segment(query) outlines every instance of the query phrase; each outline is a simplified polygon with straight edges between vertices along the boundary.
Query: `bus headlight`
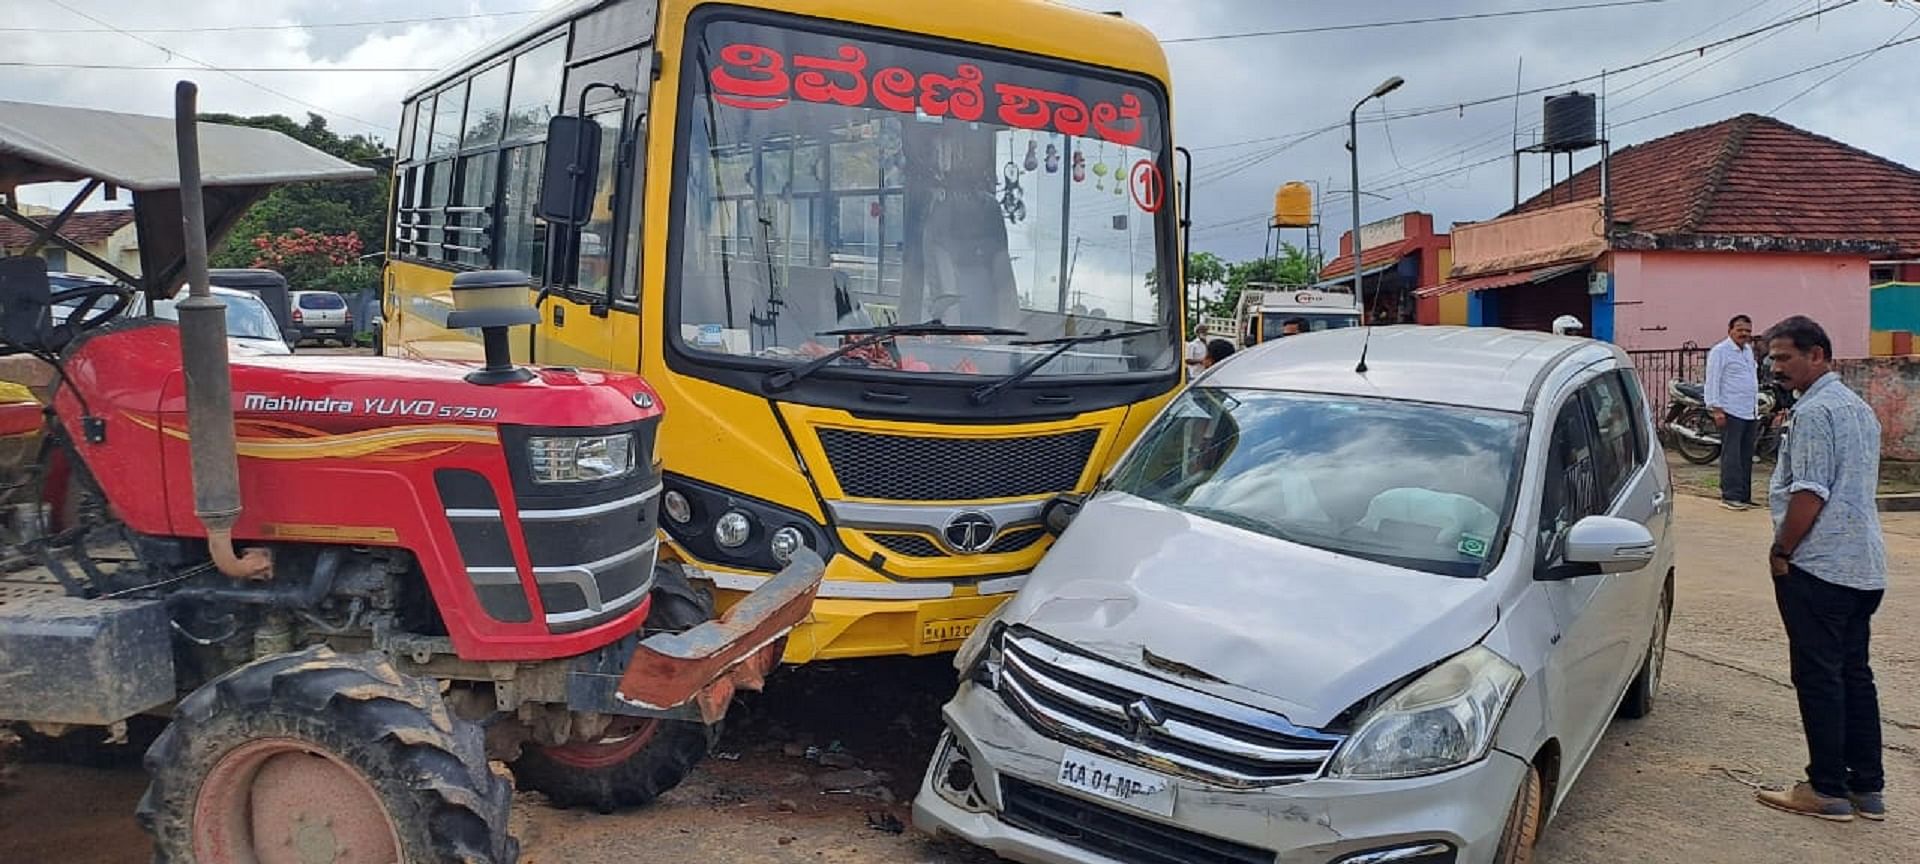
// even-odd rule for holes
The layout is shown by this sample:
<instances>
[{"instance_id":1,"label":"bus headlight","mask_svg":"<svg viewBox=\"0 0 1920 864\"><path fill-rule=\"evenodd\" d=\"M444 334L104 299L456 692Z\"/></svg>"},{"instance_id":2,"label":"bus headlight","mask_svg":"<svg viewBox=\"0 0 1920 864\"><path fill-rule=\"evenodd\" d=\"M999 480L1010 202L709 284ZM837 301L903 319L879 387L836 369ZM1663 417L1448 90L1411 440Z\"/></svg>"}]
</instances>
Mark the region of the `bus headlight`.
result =
<instances>
[{"instance_id":1,"label":"bus headlight","mask_svg":"<svg viewBox=\"0 0 1920 864\"><path fill-rule=\"evenodd\" d=\"M734 509L722 515L715 523L713 534L715 543L726 549L736 549L747 543L752 533L752 520L745 514Z\"/></svg>"},{"instance_id":2,"label":"bus headlight","mask_svg":"<svg viewBox=\"0 0 1920 864\"><path fill-rule=\"evenodd\" d=\"M777 563L785 565L791 562L794 553L805 546L805 538L800 530L792 526L784 526L773 532L769 542L769 552Z\"/></svg>"},{"instance_id":3,"label":"bus headlight","mask_svg":"<svg viewBox=\"0 0 1920 864\"><path fill-rule=\"evenodd\" d=\"M588 482L612 479L632 473L635 468L634 438L631 433L623 432L618 434L587 436L537 436L527 439L532 478L535 482L549 484Z\"/></svg>"}]
</instances>

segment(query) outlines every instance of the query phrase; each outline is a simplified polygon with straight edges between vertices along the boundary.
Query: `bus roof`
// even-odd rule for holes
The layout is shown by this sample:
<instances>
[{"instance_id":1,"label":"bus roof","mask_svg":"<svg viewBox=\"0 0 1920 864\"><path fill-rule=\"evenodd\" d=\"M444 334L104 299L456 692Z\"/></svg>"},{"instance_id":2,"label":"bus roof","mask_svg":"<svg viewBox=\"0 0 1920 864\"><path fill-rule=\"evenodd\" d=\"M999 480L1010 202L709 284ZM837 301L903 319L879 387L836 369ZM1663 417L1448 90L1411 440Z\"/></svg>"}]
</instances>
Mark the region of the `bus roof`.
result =
<instances>
[{"instance_id":1,"label":"bus roof","mask_svg":"<svg viewBox=\"0 0 1920 864\"><path fill-rule=\"evenodd\" d=\"M974 0L966 3L932 2L925 0L733 0L738 5L892 28L904 32L921 33L1146 74L1167 85L1171 76L1157 37L1142 26L1115 13L1093 12L1050 0ZM507 36L474 50L429 76L407 92L404 101L410 103L474 69L544 35L564 23L606 6L635 0L569 0ZM644 0L692 8L726 0ZM1000 7L991 14L982 14L982 7ZM1071 39L1056 34L1076 33Z\"/></svg>"},{"instance_id":2,"label":"bus roof","mask_svg":"<svg viewBox=\"0 0 1920 864\"><path fill-rule=\"evenodd\" d=\"M542 13L530 22L508 35L469 52L436 72L406 93L403 101L410 102L442 85L490 59L504 54L547 33L560 24L617 0L570 0Z\"/></svg>"}]
</instances>

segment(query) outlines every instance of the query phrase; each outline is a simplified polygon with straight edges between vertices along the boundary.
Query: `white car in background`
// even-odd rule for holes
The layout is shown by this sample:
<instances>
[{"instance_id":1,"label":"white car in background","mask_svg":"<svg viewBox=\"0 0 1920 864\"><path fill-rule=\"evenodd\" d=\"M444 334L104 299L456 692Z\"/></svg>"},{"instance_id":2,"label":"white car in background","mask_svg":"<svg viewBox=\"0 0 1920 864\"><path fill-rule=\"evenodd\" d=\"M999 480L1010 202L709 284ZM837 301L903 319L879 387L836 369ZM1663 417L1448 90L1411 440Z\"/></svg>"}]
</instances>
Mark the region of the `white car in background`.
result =
<instances>
[{"instance_id":1,"label":"white car in background","mask_svg":"<svg viewBox=\"0 0 1920 864\"><path fill-rule=\"evenodd\" d=\"M292 347L280 330L267 306L257 295L241 290L212 286L210 292L226 304L225 318L229 344L234 354L260 356L293 354ZM171 300L164 300L154 304L153 317L178 321L177 302L184 297L184 293Z\"/></svg>"},{"instance_id":2,"label":"white car in background","mask_svg":"<svg viewBox=\"0 0 1920 864\"><path fill-rule=\"evenodd\" d=\"M300 290L291 292L293 342L297 344L311 339L322 344L333 339L343 346L350 345L354 337L352 314L348 303L339 293L331 291Z\"/></svg>"},{"instance_id":3,"label":"white car in background","mask_svg":"<svg viewBox=\"0 0 1920 864\"><path fill-rule=\"evenodd\" d=\"M209 290L226 303L225 316L230 349L236 354L262 356L292 354L292 348L274 320L271 311L257 295L246 291L215 286ZM48 274L51 286L55 293L93 285L112 285L110 280L82 274L54 272ZM185 288L175 298L158 302L151 311L151 317L178 321L176 304L185 294ZM142 294L136 290L121 318L147 317L149 313ZM53 305L50 310L51 323L62 324L80 301L75 300Z\"/></svg>"}]
</instances>

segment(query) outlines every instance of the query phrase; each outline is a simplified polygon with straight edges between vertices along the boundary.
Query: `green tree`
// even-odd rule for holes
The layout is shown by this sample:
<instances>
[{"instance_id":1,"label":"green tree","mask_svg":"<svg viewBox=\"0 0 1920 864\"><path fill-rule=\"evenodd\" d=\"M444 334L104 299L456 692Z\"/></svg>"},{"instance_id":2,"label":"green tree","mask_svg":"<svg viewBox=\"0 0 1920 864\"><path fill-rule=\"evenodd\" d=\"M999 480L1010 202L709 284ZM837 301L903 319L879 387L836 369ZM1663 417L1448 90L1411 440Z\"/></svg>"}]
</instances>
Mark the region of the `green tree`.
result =
<instances>
[{"instance_id":1,"label":"green tree","mask_svg":"<svg viewBox=\"0 0 1920 864\"><path fill-rule=\"evenodd\" d=\"M267 235L284 235L298 228L319 235L356 235L365 248L380 249L384 241L389 197L391 152L383 143L363 135L344 137L329 129L323 117L310 113L304 125L284 115L243 116L206 113L202 121L277 131L342 160L373 168L377 176L367 181L287 184L276 188L245 213L210 257L215 267L246 267L256 258L255 239Z\"/></svg>"},{"instance_id":2,"label":"green tree","mask_svg":"<svg viewBox=\"0 0 1920 864\"><path fill-rule=\"evenodd\" d=\"M1225 290L1207 306L1207 314L1228 318L1235 314L1241 293L1249 283L1267 283L1279 285L1302 286L1315 282L1322 267L1319 256L1309 255L1305 250L1288 243L1283 243L1278 256L1260 258L1226 265L1224 278Z\"/></svg>"}]
</instances>

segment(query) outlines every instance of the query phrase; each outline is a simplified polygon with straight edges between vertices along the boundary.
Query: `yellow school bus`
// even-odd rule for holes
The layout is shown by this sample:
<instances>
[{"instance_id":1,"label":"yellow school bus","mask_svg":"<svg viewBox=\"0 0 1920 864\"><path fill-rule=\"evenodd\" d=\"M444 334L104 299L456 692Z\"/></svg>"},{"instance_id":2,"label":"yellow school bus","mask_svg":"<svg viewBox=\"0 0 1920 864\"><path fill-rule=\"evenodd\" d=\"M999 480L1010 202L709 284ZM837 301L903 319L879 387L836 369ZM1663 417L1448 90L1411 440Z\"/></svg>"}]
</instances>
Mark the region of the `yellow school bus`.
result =
<instances>
[{"instance_id":1,"label":"yellow school bus","mask_svg":"<svg viewBox=\"0 0 1920 864\"><path fill-rule=\"evenodd\" d=\"M478 356L472 334L444 329L452 275L470 269L524 270L542 321L514 345L521 362L642 372L659 390L668 412L657 446L665 471L661 524L671 559L714 589L722 608L775 573L799 544L825 555L829 568L811 619L788 640L788 662L952 651L1021 581L1049 544L1041 508L1057 495L1085 492L1182 383L1180 246L1167 67L1157 40L1133 22L1038 0L746 0L595 0L568 5L430 79L405 99L381 331L385 353L450 358Z\"/></svg>"}]
</instances>

